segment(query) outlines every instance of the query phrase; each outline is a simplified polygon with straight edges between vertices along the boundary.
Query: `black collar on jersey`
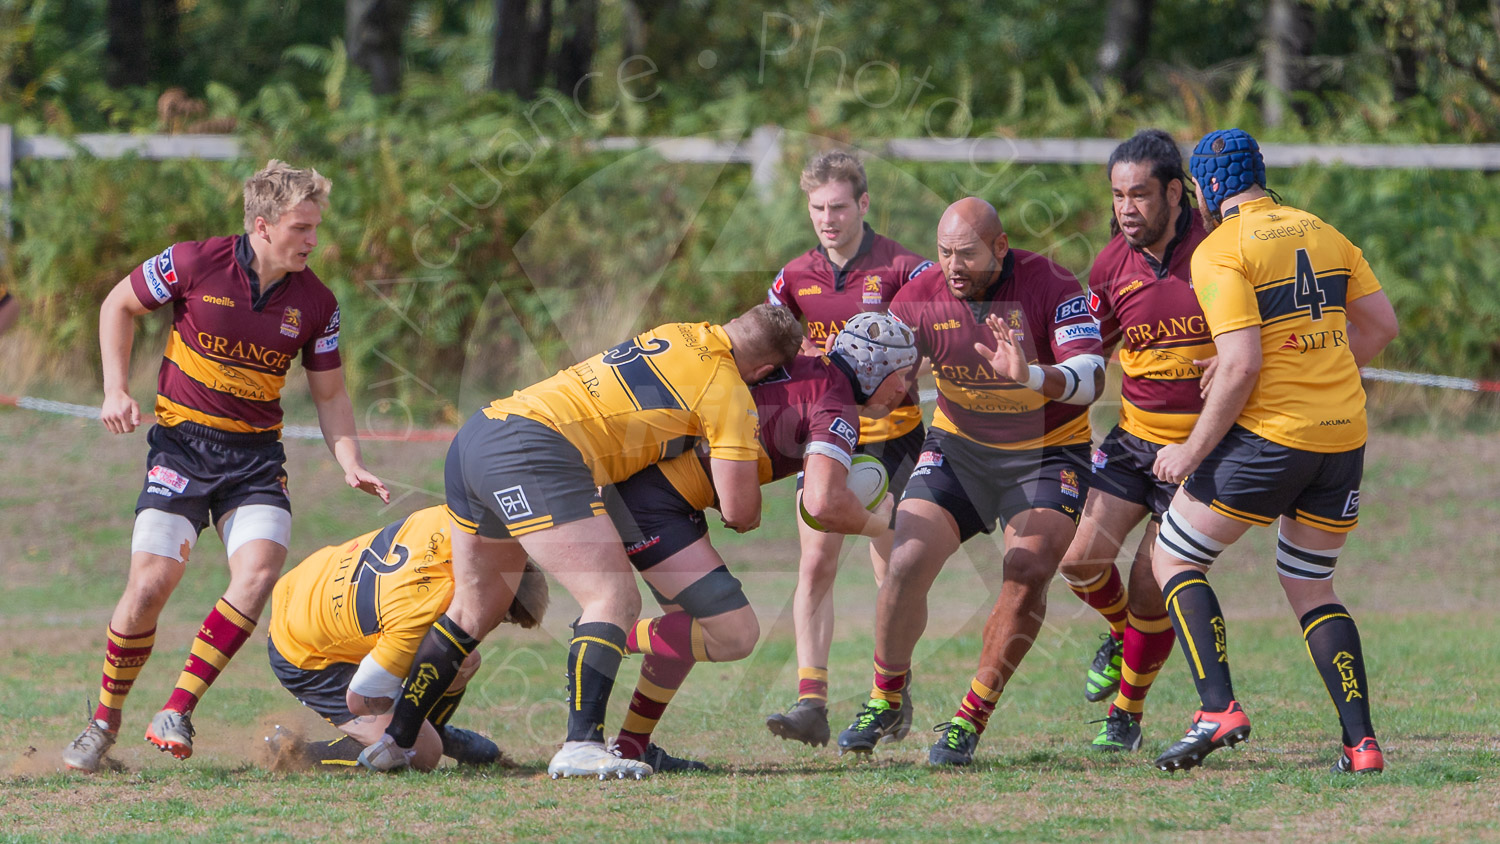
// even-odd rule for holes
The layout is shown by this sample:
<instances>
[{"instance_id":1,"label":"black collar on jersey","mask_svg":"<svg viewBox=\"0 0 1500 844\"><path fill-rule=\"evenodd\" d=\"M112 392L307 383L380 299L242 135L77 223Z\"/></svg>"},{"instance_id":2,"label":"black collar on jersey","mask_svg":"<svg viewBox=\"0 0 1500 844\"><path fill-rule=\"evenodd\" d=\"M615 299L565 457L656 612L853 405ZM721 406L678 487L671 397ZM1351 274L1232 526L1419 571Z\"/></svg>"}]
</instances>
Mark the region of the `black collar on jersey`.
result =
<instances>
[{"instance_id":1,"label":"black collar on jersey","mask_svg":"<svg viewBox=\"0 0 1500 844\"><path fill-rule=\"evenodd\" d=\"M260 280L253 266L255 255L251 246L248 234L235 236L234 249L234 257L248 279L252 298L252 310L262 312L279 285L285 280L285 276L273 283L262 292L260 288Z\"/></svg>"},{"instance_id":2,"label":"black collar on jersey","mask_svg":"<svg viewBox=\"0 0 1500 844\"><path fill-rule=\"evenodd\" d=\"M850 258L842 268L835 266L825 247L820 243L816 250L828 261L830 266L834 271L835 283L833 288L837 291L842 291L848 274L860 258L870 253L873 248L875 234L868 222L862 223L863 233L860 246L855 255Z\"/></svg>"},{"instance_id":3,"label":"black collar on jersey","mask_svg":"<svg viewBox=\"0 0 1500 844\"><path fill-rule=\"evenodd\" d=\"M826 355L832 365L845 375L851 383L857 404L864 405L870 397L863 393L857 376L852 365L840 354L833 353Z\"/></svg>"},{"instance_id":4,"label":"black collar on jersey","mask_svg":"<svg viewBox=\"0 0 1500 844\"><path fill-rule=\"evenodd\" d=\"M1131 246L1131 248L1141 254L1153 271L1158 280L1163 278L1168 274L1175 249L1186 237L1191 226L1192 214L1197 212L1190 207L1180 207L1174 237L1169 241L1164 250L1163 260L1158 262L1156 258L1143 248Z\"/></svg>"},{"instance_id":5,"label":"black collar on jersey","mask_svg":"<svg viewBox=\"0 0 1500 844\"><path fill-rule=\"evenodd\" d=\"M982 325L991 304L997 299L1000 289L1014 277L1015 260L1013 250L1008 249L1002 263L999 275L995 282L976 300L969 300L967 303L973 314L976 322Z\"/></svg>"}]
</instances>

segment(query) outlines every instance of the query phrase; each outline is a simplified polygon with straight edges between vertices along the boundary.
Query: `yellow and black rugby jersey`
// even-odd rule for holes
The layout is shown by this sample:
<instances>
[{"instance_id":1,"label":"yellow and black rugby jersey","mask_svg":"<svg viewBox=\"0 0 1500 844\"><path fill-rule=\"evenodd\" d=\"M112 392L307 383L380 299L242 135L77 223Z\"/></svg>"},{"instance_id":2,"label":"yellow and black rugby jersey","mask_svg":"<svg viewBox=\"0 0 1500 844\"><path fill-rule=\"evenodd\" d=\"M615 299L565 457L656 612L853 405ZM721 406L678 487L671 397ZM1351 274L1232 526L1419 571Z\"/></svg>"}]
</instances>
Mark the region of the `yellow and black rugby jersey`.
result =
<instances>
[{"instance_id":1,"label":"yellow and black rugby jersey","mask_svg":"<svg viewBox=\"0 0 1500 844\"><path fill-rule=\"evenodd\" d=\"M1193 285L1213 336L1257 325L1261 331L1263 363L1259 381L1237 422L1259 436L1282 445L1322 453L1342 452L1363 446L1367 435L1365 397L1358 368L1348 345L1347 303L1380 290L1380 285L1360 250L1329 224L1307 212L1277 203L1268 197L1240 204L1225 215L1225 221L1201 243L1192 258Z\"/></svg>"},{"instance_id":2,"label":"yellow and black rugby jersey","mask_svg":"<svg viewBox=\"0 0 1500 844\"><path fill-rule=\"evenodd\" d=\"M321 549L281 577L274 588L269 634L277 650L293 665L314 671L336 663L357 663L369 654L389 673L403 678L425 633L450 604L454 589L449 516L443 506L422 509L406 518L342 544Z\"/></svg>"},{"instance_id":3,"label":"yellow and black rugby jersey","mask_svg":"<svg viewBox=\"0 0 1500 844\"><path fill-rule=\"evenodd\" d=\"M701 437L713 458L735 461L756 461L759 455L758 416L748 387L738 374L728 336L721 327L703 323L667 323L560 372L546 380L490 404L484 412L491 419L503 419L512 414L537 421L558 431L581 452L598 485L620 482L645 467L682 453Z\"/></svg>"}]
</instances>

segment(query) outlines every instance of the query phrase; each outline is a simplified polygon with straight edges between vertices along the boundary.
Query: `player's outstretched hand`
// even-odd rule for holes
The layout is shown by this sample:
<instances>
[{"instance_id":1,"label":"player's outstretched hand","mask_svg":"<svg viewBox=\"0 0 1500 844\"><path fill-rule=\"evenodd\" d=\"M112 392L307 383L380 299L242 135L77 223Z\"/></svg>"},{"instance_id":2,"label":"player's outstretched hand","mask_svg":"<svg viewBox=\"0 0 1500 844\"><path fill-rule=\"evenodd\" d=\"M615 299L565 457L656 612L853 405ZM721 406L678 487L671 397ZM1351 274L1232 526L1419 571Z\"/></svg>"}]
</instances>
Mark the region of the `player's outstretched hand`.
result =
<instances>
[{"instance_id":1,"label":"player's outstretched hand","mask_svg":"<svg viewBox=\"0 0 1500 844\"><path fill-rule=\"evenodd\" d=\"M352 488L358 489L369 494L378 496L383 502L388 504L390 500L390 495L385 485L374 475L362 467L356 467L346 471L345 481Z\"/></svg>"},{"instance_id":2,"label":"player's outstretched hand","mask_svg":"<svg viewBox=\"0 0 1500 844\"><path fill-rule=\"evenodd\" d=\"M992 348L979 341L974 344L974 350L988 361L995 372L1010 378L1019 383L1027 382L1029 376L1027 356L1020 343L1022 333L1018 330L1012 330L998 315L992 314L985 320L995 340L995 347Z\"/></svg>"},{"instance_id":3,"label":"player's outstretched hand","mask_svg":"<svg viewBox=\"0 0 1500 844\"><path fill-rule=\"evenodd\" d=\"M111 393L107 393L101 409L101 420L105 428L115 434L132 432L141 423L141 415L138 403L127 393L122 390Z\"/></svg>"}]
</instances>

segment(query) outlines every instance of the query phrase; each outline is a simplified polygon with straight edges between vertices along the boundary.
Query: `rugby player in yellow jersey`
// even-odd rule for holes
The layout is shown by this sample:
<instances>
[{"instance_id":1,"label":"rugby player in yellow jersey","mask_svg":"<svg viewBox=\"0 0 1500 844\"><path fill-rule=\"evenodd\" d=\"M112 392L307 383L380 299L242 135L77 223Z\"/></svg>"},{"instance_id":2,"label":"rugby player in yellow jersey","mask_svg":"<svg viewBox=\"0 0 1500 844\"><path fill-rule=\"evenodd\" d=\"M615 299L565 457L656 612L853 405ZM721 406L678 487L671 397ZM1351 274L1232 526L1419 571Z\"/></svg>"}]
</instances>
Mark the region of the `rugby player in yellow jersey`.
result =
<instances>
[{"instance_id":1,"label":"rugby player in yellow jersey","mask_svg":"<svg viewBox=\"0 0 1500 844\"><path fill-rule=\"evenodd\" d=\"M1202 412L1187 441L1162 447L1153 466L1158 479L1184 483L1163 518L1153 558L1154 571L1202 704L1185 736L1159 756L1155 764L1165 772L1193 768L1212 750L1247 739L1251 727L1231 685L1223 612L1205 574L1217 556L1252 526L1280 522L1276 565L1283 589L1300 622L1308 651L1336 707L1344 735L1335 771L1377 772L1384 766L1371 721L1368 686L1358 628L1332 588L1338 554L1358 519L1366 424L1365 396L1358 371L1398 334L1395 312L1361 252L1330 224L1307 212L1283 204L1266 190L1265 166L1256 141L1240 129L1212 131L1197 144L1189 164L1201 209L1212 231L1194 253L1191 270L1195 289L1217 349L1218 366Z\"/></svg>"},{"instance_id":2,"label":"rugby player in yellow jersey","mask_svg":"<svg viewBox=\"0 0 1500 844\"><path fill-rule=\"evenodd\" d=\"M405 766L423 719L437 706L467 656L502 617L528 554L580 603L567 662L568 733L548 767L552 776L647 776L651 766L610 753L603 740L603 722L614 679L641 604L634 573L599 493L599 486L620 482L646 467L688 451L700 438L707 447L722 518L741 532L756 527L760 518L758 419L748 385L791 362L800 346L801 327L786 309L761 304L722 327L705 323L672 323L653 329L480 410L462 427L449 450L445 472L448 511L456 526L453 535L455 596L418 649L407 686L384 737L361 754L361 764L383 771Z\"/></svg>"},{"instance_id":3,"label":"rugby player in yellow jersey","mask_svg":"<svg viewBox=\"0 0 1500 844\"><path fill-rule=\"evenodd\" d=\"M454 592L450 520L444 507L427 508L340 545L321 548L279 579L273 591L268 642L269 664L280 682L294 697L346 734L335 742L306 742L292 750L314 764L353 766L364 747L377 741L391 720L391 712L422 638L448 606ZM435 769L442 755L470 765L499 762L501 752L489 738L449 725L470 679L481 665L477 649L462 662L457 679L420 727L411 766L421 770ZM503 621L529 628L539 625L548 604L547 584L539 569L529 565Z\"/></svg>"}]
</instances>

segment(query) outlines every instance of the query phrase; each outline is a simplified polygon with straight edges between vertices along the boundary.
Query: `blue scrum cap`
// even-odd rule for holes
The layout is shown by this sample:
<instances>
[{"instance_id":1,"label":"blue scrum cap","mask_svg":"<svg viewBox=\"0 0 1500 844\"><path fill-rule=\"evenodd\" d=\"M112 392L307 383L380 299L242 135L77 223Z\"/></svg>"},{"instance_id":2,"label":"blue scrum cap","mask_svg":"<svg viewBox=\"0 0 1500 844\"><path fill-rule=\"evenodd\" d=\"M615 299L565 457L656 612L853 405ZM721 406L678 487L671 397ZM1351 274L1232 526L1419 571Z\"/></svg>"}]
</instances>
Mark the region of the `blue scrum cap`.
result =
<instances>
[{"instance_id":1,"label":"blue scrum cap","mask_svg":"<svg viewBox=\"0 0 1500 844\"><path fill-rule=\"evenodd\" d=\"M1266 171L1260 148L1253 137L1240 128L1208 132L1197 144L1190 159L1190 172L1201 188L1209 211L1217 217L1222 201L1253 186L1266 187Z\"/></svg>"}]
</instances>

